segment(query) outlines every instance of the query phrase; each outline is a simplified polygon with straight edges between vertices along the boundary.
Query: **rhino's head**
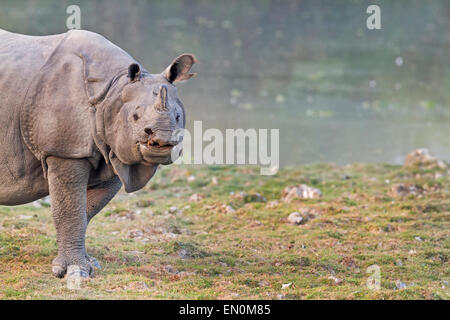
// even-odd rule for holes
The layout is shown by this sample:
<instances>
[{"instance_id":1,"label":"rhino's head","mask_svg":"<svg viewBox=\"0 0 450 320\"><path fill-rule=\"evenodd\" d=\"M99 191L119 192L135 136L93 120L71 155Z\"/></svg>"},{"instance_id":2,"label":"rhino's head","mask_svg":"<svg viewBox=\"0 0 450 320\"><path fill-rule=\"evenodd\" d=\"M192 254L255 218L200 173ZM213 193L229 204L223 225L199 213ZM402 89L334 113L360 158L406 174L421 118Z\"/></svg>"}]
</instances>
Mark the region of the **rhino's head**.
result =
<instances>
[{"instance_id":1,"label":"rhino's head","mask_svg":"<svg viewBox=\"0 0 450 320\"><path fill-rule=\"evenodd\" d=\"M138 64L131 64L128 69L128 83L123 87L120 96L121 107L112 124L110 129L114 154L122 163L127 165L140 163L144 165L171 164L181 153L180 146L176 147L182 140L181 133L185 126L185 113L184 108L177 94L177 89L172 83L188 79L196 75L188 73L191 67L196 61L195 57L189 54L185 54L175 59L161 74L149 74L141 71Z\"/></svg>"}]
</instances>

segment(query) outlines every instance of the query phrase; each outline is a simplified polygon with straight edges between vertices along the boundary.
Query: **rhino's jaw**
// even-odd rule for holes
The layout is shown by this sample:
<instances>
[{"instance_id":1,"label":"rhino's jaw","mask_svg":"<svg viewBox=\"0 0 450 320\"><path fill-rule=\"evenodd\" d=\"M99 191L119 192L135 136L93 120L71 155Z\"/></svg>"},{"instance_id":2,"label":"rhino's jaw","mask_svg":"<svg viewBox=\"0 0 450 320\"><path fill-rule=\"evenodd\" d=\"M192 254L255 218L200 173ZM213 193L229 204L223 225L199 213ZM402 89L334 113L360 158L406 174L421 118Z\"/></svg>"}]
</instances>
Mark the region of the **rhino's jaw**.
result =
<instances>
[{"instance_id":1,"label":"rhino's jaw","mask_svg":"<svg viewBox=\"0 0 450 320\"><path fill-rule=\"evenodd\" d=\"M154 164L171 164L171 157L173 146L167 145L169 146L154 146L147 144L143 143L139 143L139 150L141 154L143 161L147 163Z\"/></svg>"}]
</instances>

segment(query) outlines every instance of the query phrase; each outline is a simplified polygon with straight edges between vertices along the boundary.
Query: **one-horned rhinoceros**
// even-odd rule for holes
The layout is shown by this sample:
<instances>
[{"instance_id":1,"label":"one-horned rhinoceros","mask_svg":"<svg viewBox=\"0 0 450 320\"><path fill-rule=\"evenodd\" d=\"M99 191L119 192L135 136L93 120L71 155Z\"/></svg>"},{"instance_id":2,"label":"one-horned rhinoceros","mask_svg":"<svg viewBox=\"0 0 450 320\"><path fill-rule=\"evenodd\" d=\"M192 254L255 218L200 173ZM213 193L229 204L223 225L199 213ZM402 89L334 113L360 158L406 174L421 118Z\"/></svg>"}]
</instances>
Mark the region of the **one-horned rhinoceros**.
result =
<instances>
[{"instance_id":1,"label":"one-horned rhinoceros","mask_svg":"<svg viewBox=\"0 0 450 320\"><path fill-rule=\"evenodd\" d=\"M170 164L181 150L179 143L183 137L175 133L185 127L185 112L173 83L191 78L194 74L189 72L196 59L192 54L184 54L178 57L160 74L151 74L147 71L127 53L100 35L87 31L73 30L63 34L47 36L27 36L0 30L0 205L16 205L31 202L50 194L52 213L56 229L58 253L53 262L52 272L59 277L63 277L69 267L85 277L92 274L97 261L88 255L85 248L85 234L88 223L113 197L123 184L126 192L133 192L143 187L152 178L159 164Z\"/></svg>"}]
</instances>

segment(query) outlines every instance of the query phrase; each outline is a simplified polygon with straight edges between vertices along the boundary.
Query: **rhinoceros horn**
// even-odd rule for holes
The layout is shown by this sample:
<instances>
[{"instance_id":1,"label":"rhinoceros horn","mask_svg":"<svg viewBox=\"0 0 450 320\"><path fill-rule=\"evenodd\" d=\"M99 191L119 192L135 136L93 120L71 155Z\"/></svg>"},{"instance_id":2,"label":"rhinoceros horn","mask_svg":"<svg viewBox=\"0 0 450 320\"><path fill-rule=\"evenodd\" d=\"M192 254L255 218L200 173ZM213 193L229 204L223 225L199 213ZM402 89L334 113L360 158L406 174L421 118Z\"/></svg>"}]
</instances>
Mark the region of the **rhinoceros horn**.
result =
<instances>
[{"instance_id":1,"label":"rhinoceros horn","mask_svg":"<svg viewBox=\"0 0 450 320\"><path fill-rule=\"evenodd\" d=\"M162 86L161 84L160 90L159 92L154 106L157 111L159 111L163 112L168 111L167 100L167 94L168 90L167 86L163 84Z\"/></svg>"}]
</instances>

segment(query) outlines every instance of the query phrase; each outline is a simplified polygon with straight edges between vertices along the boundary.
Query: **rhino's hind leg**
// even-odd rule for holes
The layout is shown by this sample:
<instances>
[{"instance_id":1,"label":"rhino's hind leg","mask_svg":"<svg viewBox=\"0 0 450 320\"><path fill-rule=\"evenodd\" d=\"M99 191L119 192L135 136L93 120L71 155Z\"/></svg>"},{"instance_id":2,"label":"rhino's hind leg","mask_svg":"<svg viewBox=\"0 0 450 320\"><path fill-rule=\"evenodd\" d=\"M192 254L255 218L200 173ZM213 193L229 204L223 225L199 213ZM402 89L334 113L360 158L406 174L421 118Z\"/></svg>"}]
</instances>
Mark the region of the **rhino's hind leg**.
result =
<instances>
[{"instance_id":1,"label":"rhino's hind leg","mask_svg":"<svg viewBox=\"0 0 450 320\"><path fill-rule=\"evenodd\" d=\"M86 207L87 203L86 190L91 167L88 161L84 160L64 159L53 157L47 157L49 189L51 198L51 208L57 235L58 255L53 262L53 273L58 277L63 277L66 271L69 266L76 266L80 276L88 276L93 273L93 269L89 260L88 260L85 248L85 235L87 224Z\"/></svg>"}]
</instances>

